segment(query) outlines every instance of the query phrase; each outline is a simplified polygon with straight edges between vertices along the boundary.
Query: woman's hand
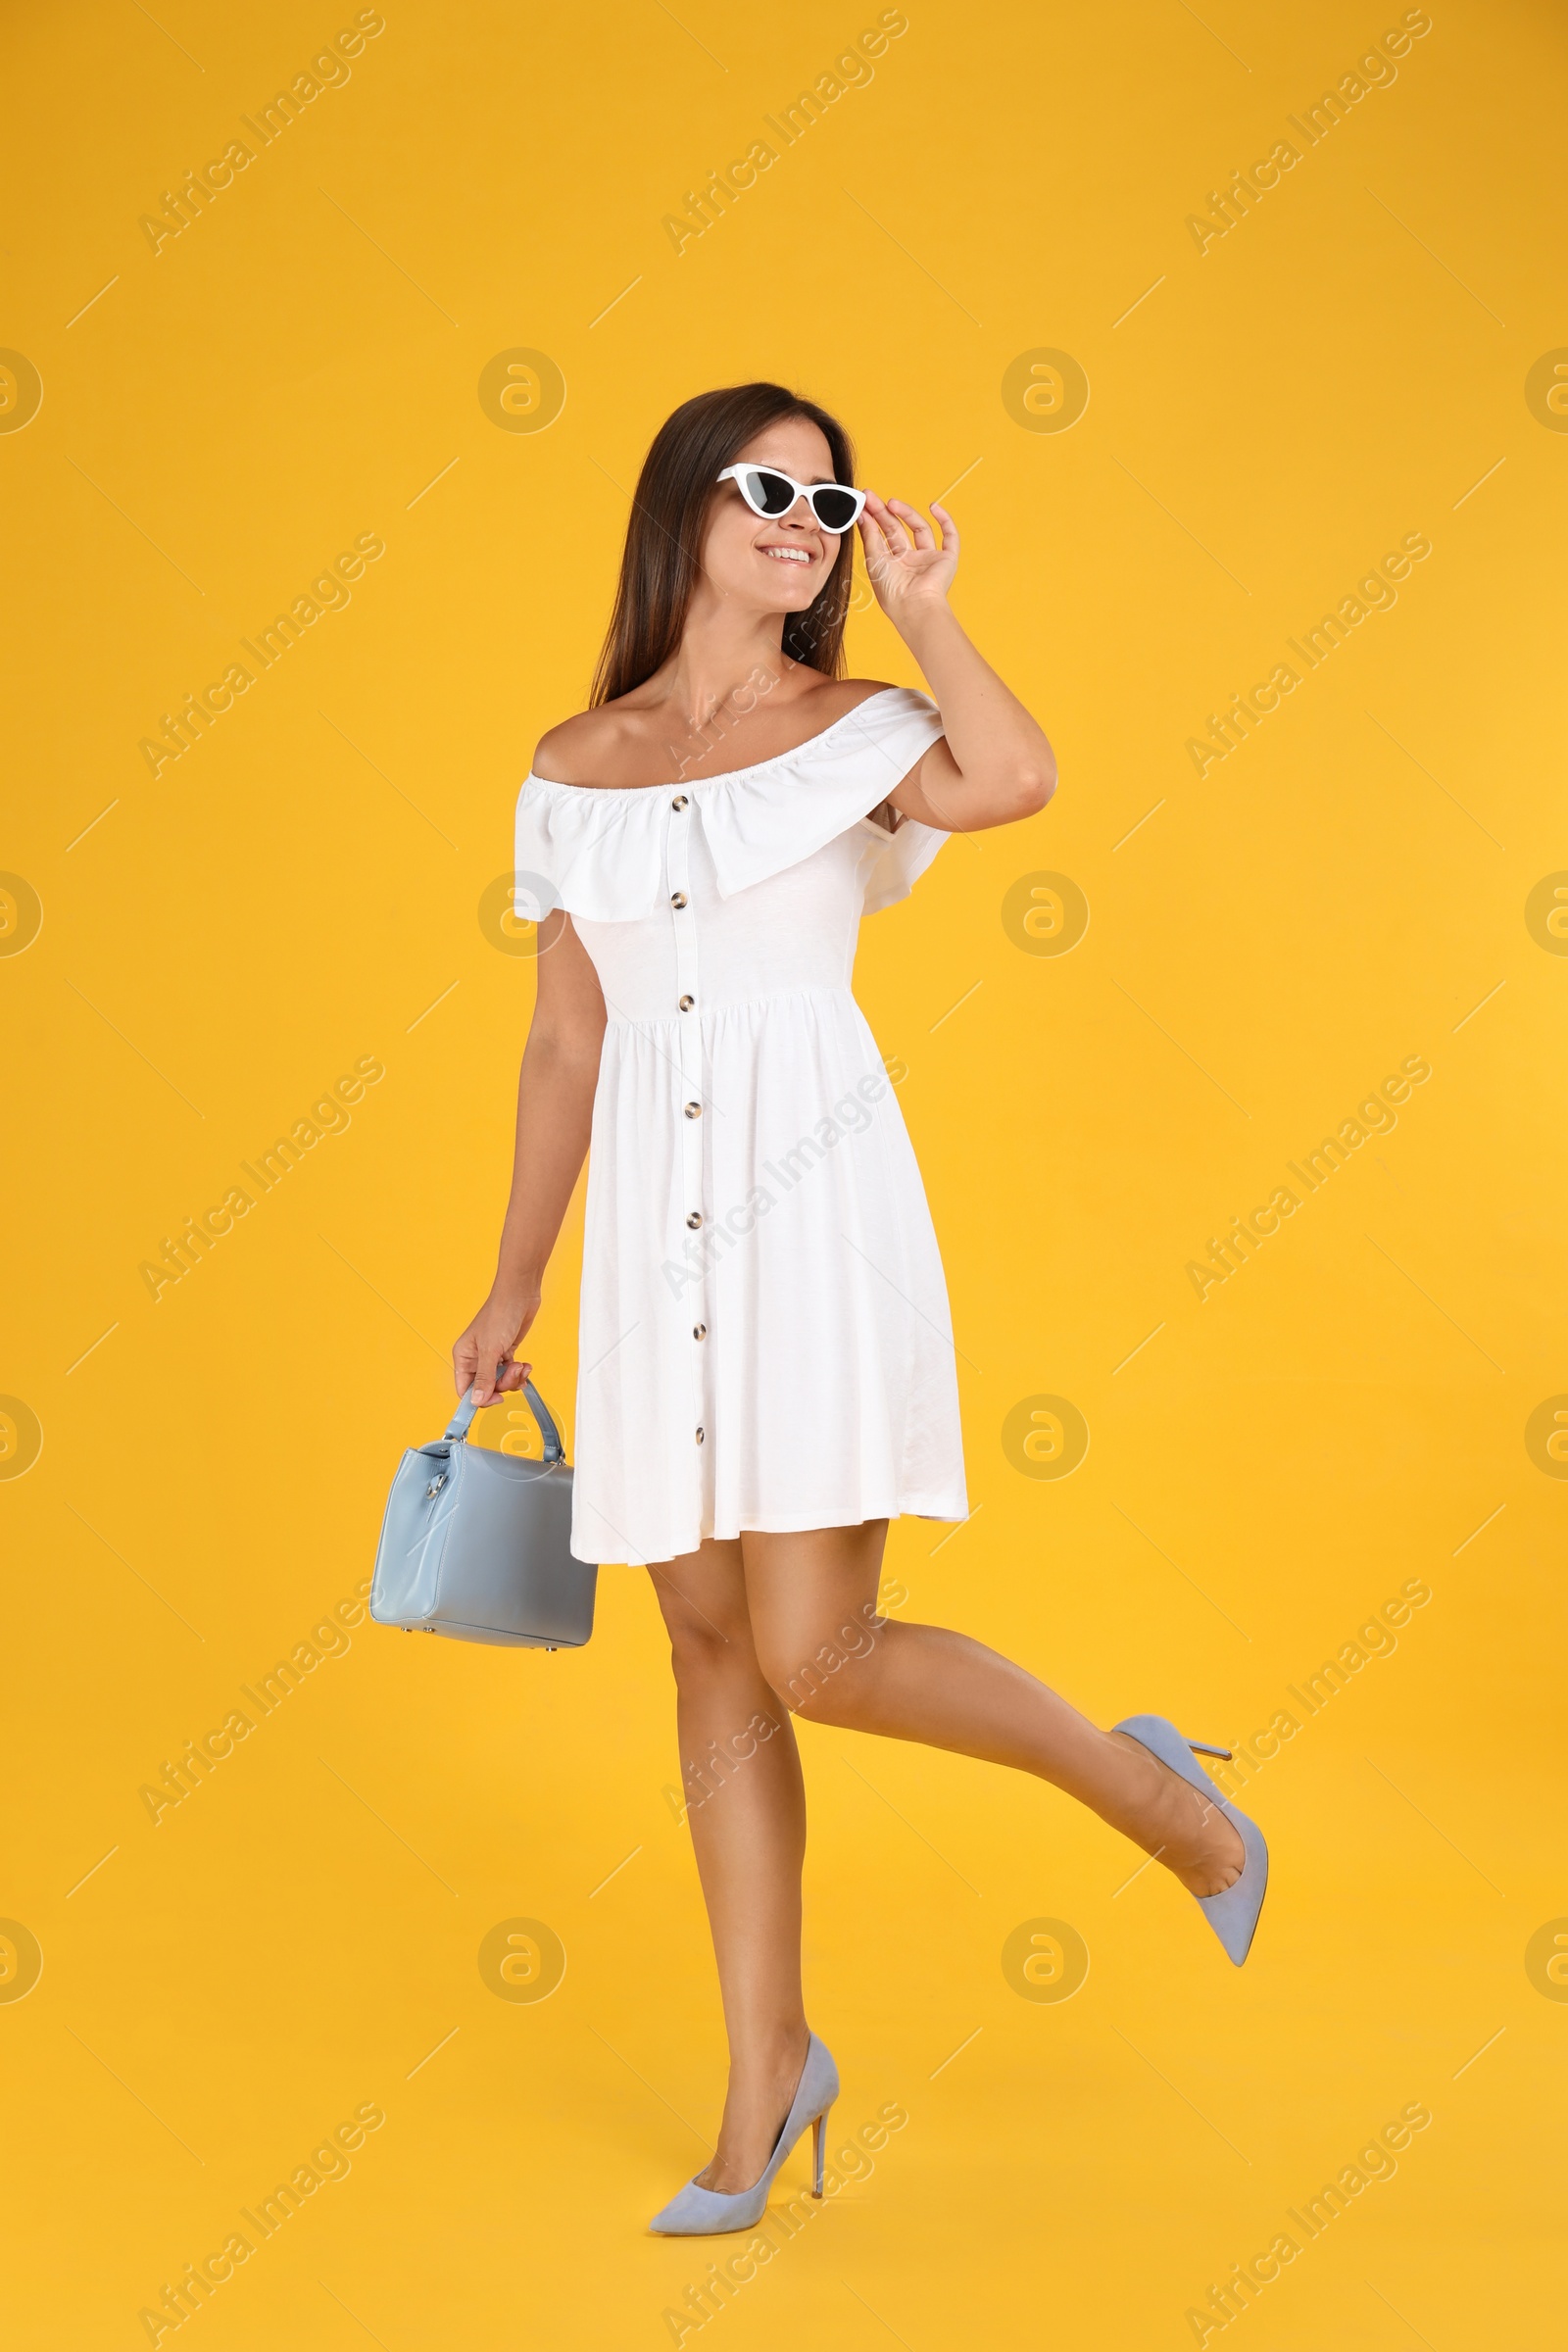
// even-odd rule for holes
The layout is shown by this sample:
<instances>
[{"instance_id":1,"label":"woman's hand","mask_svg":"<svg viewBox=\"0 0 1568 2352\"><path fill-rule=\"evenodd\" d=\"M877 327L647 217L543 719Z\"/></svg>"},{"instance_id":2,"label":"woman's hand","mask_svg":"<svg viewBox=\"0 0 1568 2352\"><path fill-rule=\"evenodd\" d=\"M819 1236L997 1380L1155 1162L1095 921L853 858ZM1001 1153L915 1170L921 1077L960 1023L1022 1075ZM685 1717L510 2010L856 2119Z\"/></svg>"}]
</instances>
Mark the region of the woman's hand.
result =
<instances>
[{"instance_id":1,"label":"woman's hand","mask_svg":"<svg viewBox=\"0 0 1568 2352\"><path fill-rule=\"evenodd\" d=\"M914 508L898 499L885 502L870 492L858 525L870 585L883 612L901 630L905 619L944 604L956 569L959 551L958 533L951 515L937 501L930 508L941 528L943 541L939 547L930 526Z\"/></svg>"},{"instance_id":2,"label":"woman's hand","mask_svg":"<svg viewBox=\"0 0 1568 2352\"><path fill-rule=\"evenodd\" d=\"M540 1293L504 1292L497 1289L491 1295L453 1348L455 1382L460 1397L472 1386L477 1406L487 1405L503 1394L520 1389L533 1367L512 1361L513 1353L536 1316L540 1302Z\"/></svg>"},{"instance_id":3,"label":"woman's hand","mask_svg":"<svg viewBox=\"0 0 1568 2352\"><path fill-rule=\"evenodd\" d=\"M940 711L943 734L889 796L893 809L937 832L975 831L1023 819L1043 809L1054 789L1055 765L1050 744L1028 710L977 652L947 600L959 556L959 535L948 511L936 500L930 510L942 532L941 546L918 512L901 500L884 501L868 492L859 525L869 580L879 605L912 654Z\"/></svg>"}]
</instances>

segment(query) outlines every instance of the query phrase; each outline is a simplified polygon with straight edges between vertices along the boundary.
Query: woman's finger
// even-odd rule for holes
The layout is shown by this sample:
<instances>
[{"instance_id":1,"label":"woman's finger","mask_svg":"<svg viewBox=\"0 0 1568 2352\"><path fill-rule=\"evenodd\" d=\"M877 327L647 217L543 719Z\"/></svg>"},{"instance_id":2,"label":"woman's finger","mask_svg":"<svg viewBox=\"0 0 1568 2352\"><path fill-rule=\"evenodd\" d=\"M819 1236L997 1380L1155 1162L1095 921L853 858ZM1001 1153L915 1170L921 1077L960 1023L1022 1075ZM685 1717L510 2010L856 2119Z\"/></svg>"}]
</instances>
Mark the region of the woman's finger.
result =
<instances>
[{"instance_id":1,"label":"woman's finger","mask_svg":"<svg viewBox=\"0 0 1568 2352\"><path fill-rule=\"evenodd\" d=\"M916 549L922 552L935 550L936 541L929 524L916 509L902 500L892 500L889 505L909 531Z\"/></svg>"},{"instance_id":2,"label":"woman's finger","mask_svg":"<svg viewBox=\"0 0 1568 2352\"><path fill-rule=\"evenodd\" d=\"M942 553L956 560L960 551L960 538L956 524L948 510L937 501L931 503L931 512L942 529Z\"/></svg>"},{"instance_id":3,"label":"woman's finger","mask_svg":"<svg viewBox=\"0 0 1568 2352\"><path fill-rule=\"evenodd\" d=\"M858 525L868 567L885 557L887 550L885 537L875 517L870 511L869 499Z\"/></svg>"},{"instance_id":4,"label":"woman's finger","mask_svg":"<svg viewBox=\"0 0 1568 2352\"><path fill-rule=\"evenodd\" d=\"M891 554L899 556L908 552L908 541L900 520L889 505L872 493L867 496L866 514L872 514Z\"/></svg>"},{"instance_id":5,"label":"woman's finger","mask_svg":"<svg viewBox=\"0 0 1568 2352\"><path fill-rule=\"evenodd\" d=\"M879 517L873 514L869 499L858 525L868 571L875 575L876 570L887 562L890 554L888 542Z\"/></svg>"}]
</instances>

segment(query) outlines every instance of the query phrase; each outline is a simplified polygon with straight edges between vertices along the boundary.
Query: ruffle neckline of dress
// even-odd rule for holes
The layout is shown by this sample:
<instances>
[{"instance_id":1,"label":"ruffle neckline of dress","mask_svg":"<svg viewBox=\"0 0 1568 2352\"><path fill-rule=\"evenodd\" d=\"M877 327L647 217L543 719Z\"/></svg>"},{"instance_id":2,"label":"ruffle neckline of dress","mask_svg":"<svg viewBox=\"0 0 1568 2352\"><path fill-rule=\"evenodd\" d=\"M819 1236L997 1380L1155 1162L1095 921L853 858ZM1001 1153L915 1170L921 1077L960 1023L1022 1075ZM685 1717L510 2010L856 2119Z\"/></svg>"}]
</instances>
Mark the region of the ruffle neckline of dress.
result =
<instances>
[{"instance_id":1,"label":"ruffle neckline of dress","mask_svg":"<svg viewBox=\"0 0 1568 2352\"><path fill-rule=\"evenodd\" d=\"M941 715L929 698L911 689L892 687L867 698L806 743L769 760L712 777L659 786L608 787L563 784L529 774L518 796L515 855L516 874L549 884L552 902L588 920L631 920L652 912L660 898L665 828L678 793L702 826L721 897L727 898L809 857L878 807L943 734ZM906 819L886 841L867 894L867 910L894 903L931 860L945 836Z\"/></svg>"}]
</instances>

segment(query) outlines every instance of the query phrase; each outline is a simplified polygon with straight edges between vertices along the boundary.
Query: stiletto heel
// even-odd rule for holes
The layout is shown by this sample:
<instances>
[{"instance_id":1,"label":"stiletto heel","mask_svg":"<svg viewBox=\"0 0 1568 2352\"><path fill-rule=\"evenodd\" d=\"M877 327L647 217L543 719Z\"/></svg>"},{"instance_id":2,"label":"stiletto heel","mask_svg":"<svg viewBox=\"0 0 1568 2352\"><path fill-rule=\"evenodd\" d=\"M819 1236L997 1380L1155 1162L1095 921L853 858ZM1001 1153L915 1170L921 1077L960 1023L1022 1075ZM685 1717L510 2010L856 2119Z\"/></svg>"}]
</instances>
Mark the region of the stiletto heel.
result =
<instances>
[{"instance_id":1,"label":"stiletto heel","mask_svg":"<svg viewBox=\"0 0 1568 2352\"><path fill-rule=\"evenodd\" d=\"M1209 1776L1193 1759L1194 1752L1229 1760L1232 1750L1185 1739L1167 1719L1148 1714L1123 1719L1113 1730L1131 1736L1204 1796L1237 1829L1244 1845L1244 1868L1233 1886L1213 1895L1195 1897L1230 1959L1239 1967L1248 1957L1266 1890L1269 1864L1267 1844L1256 1825L1226 1798Z\"/></svg>"},{"instance_id":2,"label":"stiletto heel","mask_svg":"<svg viewBox=\"0 0 1568 2352\"><path fill-rule=\"evenodd\" d=\"M730 2232L754 2228L765 2211L768 2191L778 2171L808 2126L814 2127L813 2196L823 2195L826 2117L840 2090L839 2079L832 2055L812 2033L798 2087L769 2160L760 2180L746 2190L729 2195L702 2187L694 2178L652 2221L649 2228L658 2233L695 2235Z\"/></svg>"}]
</instances>

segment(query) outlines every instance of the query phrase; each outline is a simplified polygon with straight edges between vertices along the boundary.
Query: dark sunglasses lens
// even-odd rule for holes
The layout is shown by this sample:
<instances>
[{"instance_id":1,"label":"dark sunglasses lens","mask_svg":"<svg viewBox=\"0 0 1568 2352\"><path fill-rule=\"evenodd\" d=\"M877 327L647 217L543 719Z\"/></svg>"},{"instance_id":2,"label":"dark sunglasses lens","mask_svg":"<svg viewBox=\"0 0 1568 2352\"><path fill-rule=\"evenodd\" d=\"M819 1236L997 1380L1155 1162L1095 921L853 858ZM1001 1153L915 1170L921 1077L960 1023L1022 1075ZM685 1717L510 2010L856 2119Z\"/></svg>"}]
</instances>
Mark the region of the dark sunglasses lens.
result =
<instances>
[{"instance_id":1,"label":"dark sunglasses lens","mask_svg":"<svg viewBox=\"0 0 1568 2352\"><path fill-rule=\"evenodd\" d=\"M836 532L845 531L856 516L857 502L855 495L838 485L817 487L812 494L812 503L817 518L824 528Z\"/></svg>"},{"instance_id":2,"label":"dark sunglasses lens","mask_svg":"<svg viewBox=\"0 0 1568 2352\"><path fill-rule=\"evenodd\" d=\"M766 515L778 515L787 513L795 502L795 493L789 481L777 473L761 468L751 468L746 478L752 502Z\"/></svg>"}]
</instances>

